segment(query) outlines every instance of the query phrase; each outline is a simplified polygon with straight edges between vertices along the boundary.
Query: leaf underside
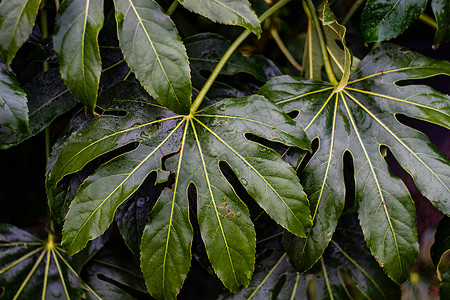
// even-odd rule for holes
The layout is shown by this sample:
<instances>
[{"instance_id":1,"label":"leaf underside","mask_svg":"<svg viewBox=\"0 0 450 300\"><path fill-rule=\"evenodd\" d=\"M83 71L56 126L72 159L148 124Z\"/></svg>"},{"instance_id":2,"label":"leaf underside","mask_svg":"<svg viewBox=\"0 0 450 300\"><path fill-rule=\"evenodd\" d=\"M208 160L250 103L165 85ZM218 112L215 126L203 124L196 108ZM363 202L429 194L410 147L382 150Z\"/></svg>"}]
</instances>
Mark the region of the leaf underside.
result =
<instances>
[{"instance_id":1,"label":"leaf underside","mask_svg":"<svg viewBox=\"0 0 450 300\"><path fill-rule=\"evenodd\" d=\"M406 87L395 85L400 80L424 78L440 74L450 75L450 63L433 60L388 43L378 48L364 59L343 88L334 93L335 88L325 83L286 76L275 78L260 90L261 94L274 101L286 111L299 110L300 114L296 119L304 128L310 140L319 139L318 149L301 174L301 181L309 197L313 221L313 226L306 239L300 240L302 252L298 257L299 270L307 270L318 260L332 236L345 198L343 175L343 155L347 150L353 157L359 217L367 243L372 253L389 276L399 284L407 279L413 266L418 249L414 205L408 192L401 180L392 174L383 156L382 147L388 147L402 167L412 176L419 190L440 210L446 214L450 214L450 205L446 203L450 193L450 171L448 159L422 134L400 123L396 118L397 113L435 123L450 129L450 116L449 97L423 85L410 85Z\"/></svg>"},{"instance_id":2,"label":"leaf underside","mask_svg":"<svg viewBox=\"0 0 450 300\"><path fill-rule=\"evenodd\" d=\"M237 291L248 284L252 273L255 251L255 233L248 211L220 170L219 164L222 160L229 165L248 192L278 223L297 235L304 236L310 224L309 205L295 172L276 152L260 144L248 140L245 133L251 133L262 138L310 150L310 145L302 129L271 102L261 96L256 96L223 100L190 116L176 115L151 101L142 90L137 89L134 96L123 85L103 94L108 103L98 105L105 109L119 109L128 112L122 117L106 115L95 118L88 127L71 136L62 149L56 162L50 172L48 182L53 185L66 175L80 170L86 163L107 152L133 142L140 143L136 149L118 156L99 167L95 173L87 178L80 188L70 207L63 231L63 244L71 254L78 252L90 240L102 234L113 220L116 208L135 192L152 171L175 171L175 181L171 189L164 190L152 209L149 222L145 227L141 243L141 264L149 291L155 298L175 298L190 267L192 234L187 197L188 186L192 183L197 191L197 215L202 237L213 268L226 287L233 291Z\"/></svg>"},{"instance_id":3,"label":"leaf underside","mask_svg":"<svg viewBox=\"0 0 450 300\"><path fill-rule=\"evenodd\" d=\"M215 22L232 25L239 25L249 30L254 33L259 37L261 36L261 28L260 23L255 13L251 8L250 3L246 0L178 0L188 10L195 12L208 18Z\"/></svg>"},{"instance_id":4,"label":"leaf underside","mask_svg":"<svg viewBox=\"0 0 450 300\"><path fill-rule=\"evenodd\" d=\"M436 47L440 45L450 41L450 5L449 1L443 0L431 0L431 6L437 22L438 27L435 35L434 44Z\"/></svg>"}]
</instances>

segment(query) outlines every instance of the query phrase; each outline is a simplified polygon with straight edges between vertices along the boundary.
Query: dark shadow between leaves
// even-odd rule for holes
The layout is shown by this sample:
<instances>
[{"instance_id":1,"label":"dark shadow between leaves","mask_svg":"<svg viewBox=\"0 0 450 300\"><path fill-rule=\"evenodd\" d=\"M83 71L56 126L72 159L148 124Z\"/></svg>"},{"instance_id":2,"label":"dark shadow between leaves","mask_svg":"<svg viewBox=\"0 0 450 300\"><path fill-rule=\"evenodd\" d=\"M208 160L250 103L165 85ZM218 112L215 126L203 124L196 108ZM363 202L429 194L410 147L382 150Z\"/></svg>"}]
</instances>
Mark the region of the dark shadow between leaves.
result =
<instances>
[{"instance_id":1,"label":"dark shadow between leaves","mask_svg":"<svg viewBox=\"0 0 450 300\"><path fill-rule=\"evenodd\" d=\"M430 77L419 79L409 79L399 80L394 83L394 84L398 86L403 87L411 85L426 85L431 87L435 90L444 94L450 94L449 76L445 75L438 75Z\"/></svg>"},{"instance_id":2,"label":"dark shadow between leaves","mask_svg":"<svg viewBox=\"0 0 450 300\"><path fill-rule=\"evenodd\" d=\"M344 210L346 210L353 206L355 202L355 196L356 192L355 187L355 180L354 169L353 158L350 152L351 151L345 151L343 157L344 172L345 198L345 205Z\"/></svg>"},{"instance_id":3,"label":"dark shadow between leaves","mask_svg":"<svg viewBox=\"0 0 450 300\"><path fill-rule=\"evenodd\" d=\"M127 285L121 283L107 276L102 273L99 273L95 275L98 279L104 281L117 287L136 299L143 300L149 300L154 299L149 295L141 292L134 289Z\"/></svg>"}]
</instances>

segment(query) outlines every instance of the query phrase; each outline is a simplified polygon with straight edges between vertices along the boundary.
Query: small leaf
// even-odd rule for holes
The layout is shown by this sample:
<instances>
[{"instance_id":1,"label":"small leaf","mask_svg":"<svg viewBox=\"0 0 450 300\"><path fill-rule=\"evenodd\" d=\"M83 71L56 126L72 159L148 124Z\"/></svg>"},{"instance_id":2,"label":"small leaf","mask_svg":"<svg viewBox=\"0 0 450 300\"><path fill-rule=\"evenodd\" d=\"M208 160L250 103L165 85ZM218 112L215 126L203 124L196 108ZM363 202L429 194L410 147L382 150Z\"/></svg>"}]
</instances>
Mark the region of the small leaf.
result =
<instances>
[{"instance_id":1,"label":"small leaf","mask_svg":"<svg viewBox=\"0 0 450 300\"><path fill-rule=\"evenodd\" d=\"M17 51L28 38L32 31L41 0L19 0L9 1L5 0L0 3L0 51L2 59L8 67L13 59Z\"/></svg>"},{"instance_id":2,"label":"small leaf","mask_svg":"<svg viewBox=\"0 0 450 300\"><path fill-rule=\"evenodd\" d=\"M437 229L435 235L435 241L430 250L431 256L433 262L436 267L437 277L441 281L440 286L440 298L445 299L450 296L450 269L448 263L450 255L450 219L448 216L444 216L444 218L440 221Z\"/></svg>"},{"instance_id":3,"label":"small leaf","mask_svg":"<svg viewBox=\"0 0 450 300\"><path fill-rule=\"evenodd\" d=\"M79 276L73 269L70 264L71 258L65 254L51 238L47 241L43 241L20 229L8 224L0 224L0 272L0 288L4 287L4 292L0 296L3 299L33 299L37 298L48 299L79 299L83 291L80 287L81 282ZM88 293L96 295L89 286L84 285Z\"/></svg>"},{"instance_id":4,"label":"small leaf","mask_svg":"<svg viewBox=\"0 0 450 300\"><path fill-rule=\"evenodd\" d=\"M438 47L440 45L446 43L450 41L450 2L446 0L431 0L431 7L434 13L437 23L438 27L436 33L434 41L434 46Z\"/></svg>"},{"instance_id":5,"label":"small leaf","mask_svg":"<svg viewBox=\"0 0 450 300\"><path fill-rule=\"evenodd\" d=\"M246 0L235 1L233 0L178 0L182 5L189 10L204 16L212 20L212 21L232 25L239 25L246 28L260 37L261 33L261 28L260 23L255 13L251 8L250 3Z\"/></svg>"},{"instance_id":6,"label":"small leaf","mask_svg":"<svg viewBox=\"0 0 450 300\"><path fill-rule=\"evenodd\" d=\"M368 0L364 8L361 20L361 29L363 37L366 43L389 40L396 37L409 27L413 22L417 20L419 16L425 9L427 1L425 0L411 0L413 1L403 0L394 1L386 0Z\"/></svg>"},{"instance_id":7,"label":"small leaf","mask_svg":"<svg viewBox=\"0 0 450 300\"><path fill-rule=\"evenodd\" d=\"M176 113L188 114L191 103L191 90L190 73L187 55L176 28L171 20L154 0L115 0L116 12L116 19L120 44L127 62L144 88L160 103Z\"/></svg>"},{"instance_id":8,"label":"small leaf","mask_svg":"<svg viewBox=\"0 0 450 300\"><path fill-rule=\"evenodd\" d=\"M76 100L69 92L64 84L58 69L53 69L48 72L42 74L33 79L30 83L24 86L24 90L28 95L28 106L29 114L26 115L29 119L29 131L25 132L15 132L5 129L0 129L0 147L6 149L16 145L25 140L37 134L50 125L55 118L67 112L75 106Z\"/></svg>"},{"instance_id":9,"label":"small leaf","mask_svg":"<svg viewBox=\"0 0 450 300\"><path fill-rule=\"evenodd\" d=\"M368 246L387 274L398 283L408 279L418 251L414 205L408 192L402 181L391 173L382 155L380 147L387 146L399 163L411 174L417 187L438 209L447 214L450 210L447 200L450 194L450 162L424 135L400 123L394 115L403 114L450 128L450 116L449 97L423 85L398 86L397 81L423 78L441 74L450 75L450 63L434 60L393 45L385 44L366 57L341 90L324 83L289 77L276 77L260 90L262 94L275 101L286 111L299 110L300 114L296 119L305 129L310 139L319 139L318 149L301 174L301 179L307 193L310 197L314 224L304 243L302 270L308 269L315 263L334 232L334 227L342 209L345 196L343 179L341 181L343 155L347 150L352 155L355 170L356 196L361 224Z\"/></svg>"},{"instance_id":10,"label":"small leaf","mask_svg":"<svg viewBox=\"0 0 450 300\"><path fill-rule=\"evenodd\" d=\"M62 3L57 16L55 28L54 42L54 46L60 66L62 77L67 86L73 95L91 111L93 111L96 104L101 71L101 61L98 43L98 34L103 25L103 0L67 0Z\"/></svg>"},{"instance_id":11,"label":"small leaf","mask_svg":"<svg viewBox=\"0 0 450 300\"><path fill-rule=\"evenodd\" d=\"M327 2L325 2L323 8L318 12L322 14L322 28L327 45L327 49L333 72L338 80L341 81L341 85L345 85L351 72L355 69L359 62L357 58L353 57L349 49L347 48L345 40L346 28L338 23ZM310 17L308 20L308 27L303 60L303 75L304 77L316 80L322 80L322 73L324 65L316 30Z\"/></svg>"},{"instance_id":12,"label":"small leaf","mask_svg":"<svg viewBox=\"0 0 450 300\"><path fill-rule=\"evenodd\" d=\"M12 72L8 70L4 64L0 62L0 124L9 128L14 131L24 132L28 132L28 111L26 94L19 85L15 76ZM5 148L3 140L1 143L1 148Z\"/></svg>"}]
</instances>

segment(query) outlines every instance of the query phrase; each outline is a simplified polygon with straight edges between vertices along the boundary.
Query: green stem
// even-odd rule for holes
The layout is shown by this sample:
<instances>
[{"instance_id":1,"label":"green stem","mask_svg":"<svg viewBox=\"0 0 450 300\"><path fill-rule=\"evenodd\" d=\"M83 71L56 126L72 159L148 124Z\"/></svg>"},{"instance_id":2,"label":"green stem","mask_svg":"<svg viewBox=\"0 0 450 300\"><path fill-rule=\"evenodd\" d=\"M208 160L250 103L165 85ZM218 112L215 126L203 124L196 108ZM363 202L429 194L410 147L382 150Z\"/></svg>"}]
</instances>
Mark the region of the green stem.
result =
<instances>
[{"instance_id":1,"label":"green stem","mask_svg":"<svg viewBox=\"0 0 450 300\"><path fill-rule=\"evenodd\" d=\"M329 80L332 85L337 85L338 82L332 70L332 66L331 65L326 47L325 39L323 34L322 27L319 21L315 7L311 0L305 0L306 3L306 7L309 11L309 15L311 16L317 35L324 65L325 71Z\"/></svg>"},{"instance_id":2,"label":"green stem","mask_svg":"<svg viewBox=\"0 0 450 300\"><path fill-rule=\"evenodd\" d=\"M190 110L190 114L194 114L198 109L206 95L209 90L227 61L233 53L246 38L250 35L251 31L247 29L235 40L227 50L220 60L202 88L198 94L192 105ZM260 24L261 23L289 2L292 0L281 0L271 7L259 17Z\"/></svg>"},{"instance_id":3,"label":"green stem","mask_svg":"<svg viewBox=\"0 0 450 300\"><path fill-rule=\"evenodd\" d=\"M178 6L179 4L178 0L174 0L167 10L166 14L169 16L171 16L174 12Z\"/></svg>"},{"instance_id":4,"label":"green stem","mask_svg":"<svg viewBox=\"0 0 450 300\"><path fill-rule=\"evenodd\" d=\"M48 36L48 29L47 12L45 8L45 0L42 0L42 4L43 8L40 12L41 30L43 39L47 38ZM45 144L46 162L48 162L50 157L50 151L51 147L50 138L50 131L49 127L45 127ZM43 72L47 72L49 69L49 63L44 61L42 65L43 69Z\"/></svg>"},{"instance_id":5,"label":"green stem","mask_svg":"<svg viewBox=\"0 0 450 300\"><path fill-rule=\"evenodd\" d=\"M438 25L436 21L431 17L425 14L421 14L419 17L419 21L420 21L432 28L436 30L438 29Z\"/></svg>"},{"instance_id":6,"label":"green stem","mask_svg":"<svg viewBox=\"0 0 450 300\"><path fill-rule=\"evenodd\" d=\"M352 6L346 16L342 22L342 25L348 24L347 23L353 15L358 9L365 0L357 0Z\"/></svg>"}]
</instances>

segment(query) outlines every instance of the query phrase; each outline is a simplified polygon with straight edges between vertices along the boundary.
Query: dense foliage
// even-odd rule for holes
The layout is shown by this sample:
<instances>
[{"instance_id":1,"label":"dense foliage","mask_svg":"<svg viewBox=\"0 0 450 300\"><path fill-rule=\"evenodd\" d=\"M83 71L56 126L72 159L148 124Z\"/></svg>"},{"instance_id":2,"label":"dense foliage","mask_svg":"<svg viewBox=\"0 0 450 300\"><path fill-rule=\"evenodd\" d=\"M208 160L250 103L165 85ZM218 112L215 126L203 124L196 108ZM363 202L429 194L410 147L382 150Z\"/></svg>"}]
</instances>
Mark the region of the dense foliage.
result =
<instances>
[{"instance_id":1,"label":"dense foliage","mask_svg":"<svg viewBox=\"0 0 450 300\"><path fill-rule=\"evenodd\" d=\"M439 80L449 83L450 55L440 60L409 50L404 41L418 43L418 36L407 32L418 28L428 35L432 26L434 39L426 45L438 54L450 41L450 9L448 0L388 1L384 0L348 1L179 0L174 2L150 0L54 0L4 0L0 2L0 143L5 159L31 157L32 165L5 160L4 172L36 172L41 179L20 178L21 189L32 191L26 198L4 179L0 196L3 214L0 226L0 299L98 299L249 298L270 299L398 299L418 282L419 243L425 227L420 216L427 210L439 224L430 253L443 299L450 291L449 255L450 177L450 156L430 140L430 131L440 131L440 140L448 139L450 126L450 91L440 88ZM37 160L47 164L45 175ZM429 206L419 211L419 202Z\"/></svg>"}]
</instances>

